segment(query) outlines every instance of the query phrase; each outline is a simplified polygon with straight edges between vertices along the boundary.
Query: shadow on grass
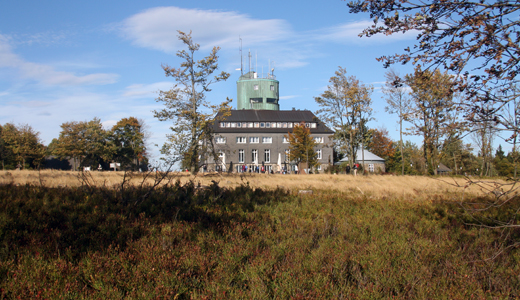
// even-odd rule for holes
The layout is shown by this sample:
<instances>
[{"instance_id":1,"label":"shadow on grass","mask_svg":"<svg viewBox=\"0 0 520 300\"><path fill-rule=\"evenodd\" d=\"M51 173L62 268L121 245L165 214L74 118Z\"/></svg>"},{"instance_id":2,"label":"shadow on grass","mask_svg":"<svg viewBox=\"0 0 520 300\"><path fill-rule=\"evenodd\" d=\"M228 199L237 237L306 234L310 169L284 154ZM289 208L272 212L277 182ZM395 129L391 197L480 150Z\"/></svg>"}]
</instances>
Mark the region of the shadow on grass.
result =
<instances>
[{"instance_id":1,"label":"shadow on grass","mask_svg":"<svg viewBox=\"0 0 520 300\"><path fill-rule=\"evenodd\" d=\"M215 182L204 188L197 188L192 181L182 185L177 181L176 184L154 188L150 194L150 186L128 186L122 190L104 187L77 187L53 188L30 185L18 186L12 184L0 185L0 259L16 258L26 253L52 258L59 257L74 261L80 259L89 252L101 251L111 246L116 246L122 249L130 242L143 236L155 225L175 221L195 222L200 230L213 230L218 232L234 221L246 221L247 213L254 211L256 205L268 205L288 198L288 192L281 189L269 191L257 189L244 185L234 188L222 188Z\"/></svg>"}]
</instances>

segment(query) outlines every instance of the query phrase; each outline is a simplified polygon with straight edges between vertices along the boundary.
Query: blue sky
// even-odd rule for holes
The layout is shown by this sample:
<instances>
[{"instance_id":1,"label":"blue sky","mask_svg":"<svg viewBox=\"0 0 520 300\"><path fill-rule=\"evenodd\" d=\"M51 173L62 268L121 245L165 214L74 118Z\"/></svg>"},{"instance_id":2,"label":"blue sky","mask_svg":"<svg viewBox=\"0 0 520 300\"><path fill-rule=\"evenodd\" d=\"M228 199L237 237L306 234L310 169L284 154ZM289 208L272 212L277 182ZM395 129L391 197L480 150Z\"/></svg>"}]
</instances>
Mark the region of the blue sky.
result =
<instances>
[{"instance_id":1,"label":"blue sky","mask_svg":"<svg viewBox=\"0 0 520 300\"><path fill-rule=\"evenodd\" d=\"M221 70L231 73L230 80L216 84L208 95L210 102L221 103L227 96L236 100L236 81L240 74L239 37L242 37L245 64L247 51L251 50L258 72L267 72L270 60L275 62L275 74L280 82L281 109L307 109L313 111L319 109L313 98L325 91L329 79L340 66L366 84L372 84L375 90L372 96L375 120L368 125L373 128L385 126L396 141L399 135L396 117L385 113L383 95L380 91L386 71L375 58L386 54L396 54L416 40L412 33L384 37L361 38L356 35L371 23L366 15L350 15L345 1L336 0L322 1L149 1L2 1L0 5L0 123L30 124L39 133L45 144L58 137L61 123L72 121L85 121L98 117L108 129L122 118L132 116L145 120L152 134L149 141L151 145L163 143L170 124L154 120L152 110L162 108L155 100L158 90L169 90L174 82L165 76L160 64L178 66L180 62L174 54L183 47L177 38L177 30L192 31L193 39L201 45L200 57L207 55L213 46L221 46L219 66ZM412 66L395 66L402 75L411 72ZM152 145L151 153L159 158L158 151Z\"/></svg>"}]
</instances>

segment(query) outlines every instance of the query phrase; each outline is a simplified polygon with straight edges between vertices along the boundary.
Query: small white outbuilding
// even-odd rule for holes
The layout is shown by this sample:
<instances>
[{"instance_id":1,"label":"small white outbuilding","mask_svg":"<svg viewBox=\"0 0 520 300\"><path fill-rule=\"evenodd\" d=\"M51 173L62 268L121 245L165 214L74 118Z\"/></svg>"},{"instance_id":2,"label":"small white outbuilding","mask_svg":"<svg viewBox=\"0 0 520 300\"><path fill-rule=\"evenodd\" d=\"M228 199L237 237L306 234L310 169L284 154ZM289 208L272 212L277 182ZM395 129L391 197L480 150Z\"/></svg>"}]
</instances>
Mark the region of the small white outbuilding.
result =
<instances>
[{"instance_id":1,"label":"small white outbuilding","mask_svg":"<svg viewBox=\"0 0 520 300\"><path fill-rule=\"evenodd\" d=\"M385 160L369 151L365 150L358 149L356 153L355 162L359 164L360 166L363 165L363 157L364 159L364 169L372 173L383 173L386 171L385 166ZM340 164L349 161L349 157L345 157L335 164Z\"/></svg>"}]
</instances>

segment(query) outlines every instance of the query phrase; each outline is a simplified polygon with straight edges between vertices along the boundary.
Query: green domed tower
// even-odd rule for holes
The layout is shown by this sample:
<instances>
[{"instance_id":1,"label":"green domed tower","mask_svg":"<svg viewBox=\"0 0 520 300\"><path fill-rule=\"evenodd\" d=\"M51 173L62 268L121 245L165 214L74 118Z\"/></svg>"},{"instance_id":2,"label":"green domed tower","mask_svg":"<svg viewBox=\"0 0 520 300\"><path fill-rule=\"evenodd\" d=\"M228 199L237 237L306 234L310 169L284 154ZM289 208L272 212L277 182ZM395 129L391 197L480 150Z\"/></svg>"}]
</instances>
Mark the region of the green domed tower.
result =
<instances>
[{"instance_id":1,"label":"green domed tower","mask_svg":"<svg viewBox=\"0 0 520 300\"><path fill-rule=\"evenodd\" d=\"M244 109L265 110L272 110L279 111L279 83L274 75L268 73L267 77L263 78L259 78L257 72L250 71L248 73L241 75L237 83L237 109L240 110Z\"/></svg>"}]
</instances>

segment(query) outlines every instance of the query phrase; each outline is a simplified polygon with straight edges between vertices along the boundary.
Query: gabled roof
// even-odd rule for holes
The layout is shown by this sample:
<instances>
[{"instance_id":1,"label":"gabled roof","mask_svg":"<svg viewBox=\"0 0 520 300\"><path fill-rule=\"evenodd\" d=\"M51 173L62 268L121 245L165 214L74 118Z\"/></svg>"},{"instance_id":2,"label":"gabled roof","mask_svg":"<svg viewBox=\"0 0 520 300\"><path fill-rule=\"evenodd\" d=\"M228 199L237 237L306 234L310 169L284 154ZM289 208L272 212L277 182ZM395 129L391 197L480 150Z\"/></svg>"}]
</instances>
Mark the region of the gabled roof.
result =
<instances>
[{"instance_id":1,"label":"gabled roof","mask_svg":"<svg viewBox=\"0 0 520 300\"><path fill-rule=\"evenodd\" d=\"M451 172L452 170L445 165L441 163L439 163L437 170L437 172Z\"/></svg>"},{"instance_id":2,"label":"gabled roof","mask_svg":"<svg viewBox=\"0 0 520 300\"><path fill-rule=\"evenodd\" d=\"M374 161L383 162L384 164L385 160L384 159L378 156L367 150L364 150L364 158L365 162L368 161ZM361 162L363 158L362 154L361 149L358 149L356 153L356 157L355 158L356 162ZM341 162L348 162L348 157L344 157L344 158L339 161Z\"/></svg>"},{"instance_id":3,"label":"gabled roof","mask_svg":"<svg viewBox=\"0 0 520 300\"><path fill-rule=\"evenodd\" d=\"M282 110L278 111L272 110L247 110L231 110L231 115L226 117L225 120L215 122L213 126L214 132L219 133L232 133L241 132L248 133L261 132L286 133L293 130L290 128L223 128L219 127L219 122L292 122L304 122L308 123L313 122L317 124L316 128L310 128L312 134L320 133L333 134L334 132L330 129L310 111L306 110ZM220 118L221 114L220 112L215 118Z\"/></svg>"}]
</instances>

